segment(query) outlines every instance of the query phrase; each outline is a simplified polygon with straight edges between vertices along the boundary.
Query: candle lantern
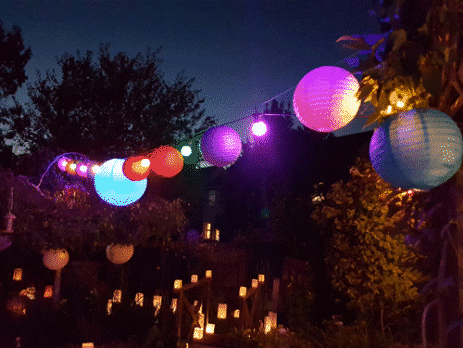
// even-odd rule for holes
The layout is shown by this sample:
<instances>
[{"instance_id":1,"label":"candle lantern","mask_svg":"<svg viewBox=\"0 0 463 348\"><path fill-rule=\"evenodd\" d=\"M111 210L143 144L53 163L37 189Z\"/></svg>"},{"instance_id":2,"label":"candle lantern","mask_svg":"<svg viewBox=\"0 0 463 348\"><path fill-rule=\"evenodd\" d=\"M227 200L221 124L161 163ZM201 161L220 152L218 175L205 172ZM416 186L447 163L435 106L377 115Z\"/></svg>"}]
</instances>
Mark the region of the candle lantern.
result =
<instances>
[{"instance_id":1,"label":"candle lantern","mask_svg":"<svg viewBox=\"0 0 463 348\"><path fill-rule=\"evenodd\" d=\"M257 288L258 286L258 279L252 279L252 288Z\"/></svg>"},{"instance_id":2,"label":"candle lantern","mask_svg":"<svg viewBox=\"0 0 463 348\"><path fill-rule=\"evenodd\" d=\"M272 327L271 326L271 320L269 316L265 316L264 321L264 333L266 334L270 332Z\"/></svg>"},{"instance_id":3,"label":"candle lantern","mask_svg":"<svg viewBox=\"0 0 463 348\"><path fill-rule=\"evenodd\" d=\"M116 303L121 303L122 291L119 289L115 290L114 289L113 296L113 302Z\"/></svg>"},{"instance_id":4,"label":"candle lantern","mask_svg":"<svg viewBox=\"0 0 463 348\"><path fill-rule=\"evenodd\" d=\"M201 340L203 337L203 328L197 327L195 327L194 330L193 335L193 339L197 340Z\"/></svg>"},{"instance_id":5,"label":"candle lantern","mask_svg":"<svg viewBox=\"0 0 463 348\"><path fill-rule=\"evenodd\" d=\"M44 296L42 297L47 298L51 298L53 295L53 286L51 285L47 285L46 287L45 285Z\"/></svg>"},{"instance_id":6,"label":"candle lantern","mask_svg":"<svg viewBox=\"0 0 463 348\"><path fill-rule=\"evenodd\" d=\"M172 300L171 307L172 312L174 312L175 313L177 309L177 298L173 298Z\"/></svg>"},{"instance_id":7,"label":"candle lantern","mask_svg":"<svg viewBox=\"0 0 463 348\"><path fill-rule=\"evenodd\" d=\"M211 237L211 223L207 222L206 221L203 225L203 238L206 239L210 239Z\"/></svg>"},{"instance_id":8,"label":"candle lantern","mask_svg":"<svg viewBox=\"0 0 463 348\"><path fill-rule=\"evenodd\" d=\"M215 240L218 241L220 240L220 232L217 228L215 231Z\"/></svg>"},{"instance_id":9,"label":"candle lantern","mask_svg":"<svg viewBox=\"0 0 463 348\"><path fill-rule=\"evenodd\" d=\"M155 310L155 311L154 315L157 316L160 310L162 302L162 296L158 295L154 295L153 298L153 307Z\"/></svg>"},{"instance_id":10,"label":"candle lantern","mask_svg":"<svg viewBox=\"0 0 463 348\"><path fill-rule=\"evenodd\" d=\"M107 313L109 316L112 312L113 301L112 299L108 299L107 305L106 310L107 308Z\"/></svg>"},{"instance_id":11,"label":"candle lantern","mask_svg":"<svg viewBox=\"0 0 463 348\"><path fill-rule=\"evenodd\" d=\"M206 327L206 333L209 334L214 334L215 329L215 325L216 324L208 323Z\"/></svg>"},{"instance_id":12,"label":"candle lantern","mask_svg":"<svg viewBox=\"0 0 463 348\"><path fill-rule=\"evenodd\" d=\"M265 281L265 275L263 274L259 274L258 276L258 280L259 282L264 283Z\"/></svg>"},{"instance_id":13,"label":"candle lantern","mask_svg":"<svg viewBox=\"0 0 463 348\"><path fill-rule=\"evenodd\" d=\"M15 268L13 274L13 280L16 281L20 281L22 280L22 276L23 272L22 268Z\"/></svg>"},{"instance_id":14,"label":"candle lantern","mask_svg":"<svg viewBox=\"0 0 463 348\"><path fill-rule=\"evenodd\" d=\"M94 348L94 343L92 342L88 342L90 343L82 343L82 348Z\"/></svg>"},{"instance_id":15,"label":"candle lantern","mask_svg":"<svg viewBox=\"0 0 463 348\"><path fill-rule=\"evenodd\" d=\"M182 280L180 279L178 279L174 281L174 289L181 289L182 287Z\"/></svg>"},{"instance_id":16,"label":"candle lantern","mask_svg":"<svg viewBox=\"0 0 463 348\"><path fill-rule=\"evenodd\" d=\"M198 275L194 274L192 275L191 276L191 283L196 283L198 280Z\"/></svg>"},{"instance_id":17,"label":"candle lantern","mask_svg":"<svg viewBox=\"0 0 463 348\"><path fill-rule=\"evenodd\" d=\"M245 297L247 292L247 288L243 286L241 286L239 290L239 296L241 297Z\"/></svg>"},{"instance_id":18,"label":"candle lantern","mask_svg":"<svg viewBox=\"0 0 463 348\"><path fill-rule=\"evenodd\" d=\"M227 313L227 304L221 303L217 305L219 306L218 307L217 318L220 319L226 319Z\"/></svg>"},{"instance_id":19,"label":"candle lantern","mask_svg":"<svg viewBox=\"0 0 463 348\"><path fill-rule=\"evenodd\" d=\"M206 278L211 278L212 276L212 270L206 270L205 275Z\"/></svg>"},{"instance_id":20,"label":"candle lantern","mask_svg":"<svg viewBox=\"0 0 463 348\"><path fill-rule=\"evenodd\" d=\"M135 304L140 307L143 307L144 298L144 294L142 293L136 293L135 298Z\"/></svg>"},{"instance_id":21,"label":"candle lantern","mask_svg":"<svg viewBox=\"0 0 463 348\"><path fill-rule=\"evenodd\" d=\"M240 310L238 309L237 308L234 312L234 318L239 318L240 316Z\"/></svg>"}]
</instances>

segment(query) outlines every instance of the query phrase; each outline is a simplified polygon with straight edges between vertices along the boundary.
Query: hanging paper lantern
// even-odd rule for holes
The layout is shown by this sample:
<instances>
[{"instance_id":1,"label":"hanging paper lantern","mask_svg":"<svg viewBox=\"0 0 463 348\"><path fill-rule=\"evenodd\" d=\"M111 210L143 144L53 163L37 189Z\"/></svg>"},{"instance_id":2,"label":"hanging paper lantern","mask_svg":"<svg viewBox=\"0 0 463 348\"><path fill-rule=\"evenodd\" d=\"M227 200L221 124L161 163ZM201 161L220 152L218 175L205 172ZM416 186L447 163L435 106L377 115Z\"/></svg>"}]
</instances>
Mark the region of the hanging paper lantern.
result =
<instances>
[{"instance_id":1,"label":"hanging paper lantern","mask_svg":"<svg viewBox=\"0 0 463 348\"><path fill-rule=\"evenodd\" d=\"M87 165L88 169L87 170L87 177L90 179L94 179L95 175L100 172L100 166L98 163L94 162L88 162Z\"/></svg>"},{"instance_id":2,"label":"hanging paper lantern","mask_svg":"<svg viewBox=\"0 0 463 348\"><path fill-rule=\"evenodd\" d=\"M386 181L392 185L404 189L412 188L426 190L440 185L449 179L457 172L461 165L463 153L463 142L461 133L456 123L446 114L438 110L432 109L415 109L395 115L387 119L375 130L370 143L370 160L377 173Z\"/></svg>"},{"instance_id":3,"label":"hanging paper lantern","mask_svg":"<svg viewBox=\"0 0 463 348\"><path fill-rule=\"evenodd\" d=\"M330 66L323 66L313 70L304 76L297 86L293 98L293 106L297 117L304 126L319 132L330 132L338 129L349 123L356 115L361 103L355 95L359 88L359 83L355 76L348 71L338 67Z\"/></svg>"},{"instance_id":4,"label":"hanging paper lantern","mask_svg":"<svg viewBox=\"0 0 463 348\"><path fill-rule=\"evenodd\" d=\"M76 173L77 164L76 161L72 160L68 161L65 168L66 172L72 175L75 175Z\"/></svg>"},{"instance_id":5,"label":"hanging paper lantern","mask_svg":"<svg viewBox=\"0 0 463 348\"><path fill-rule=\"evenodd\" d=\"M179 151L173 147L169 146L161 146L153 151L149 156L151 163L151 170L158 175L169 178L176 175L183 169L184 161L183 157Z\"/></svg>"},{"instance_id":6,"label":"hanging paper lantern","mask_svg":"<svg viewBox=\"0 0 463 348\"><path fill-rule=\"evenodd\" d=\"M262 136L267 132L267 128L266 124L262 121L260 121L253 124L251 129L254 135L258 136Z\"/></svg>"},{"instance_id":7,"label":"hanging paper lantern","mask_svg":"<svg viewBox=\"0 0 463 348\"><path fill-rule=\"evenodd\" d=\"M212 127L203 134L200 145L203 156L206 161L218 167L224 167L235 162L241 153L242 145L239 134L231 128L226 126Z\"/></svg>"},{"instance_id":8,"label":"hanging paper lantern","mask_svg":"<svg viewBox=\"0 0 463 348\"><path fill-rule=\"evenodd\" d=\"M76 174L79 176L86 178L88 175L87 176L88 167L88 163L84 162L79 162L77 165L76 170Z\"/></svg>"},{"instance_id":9,"label":"hanging paper lantern","mask_svg":"<svg viewBox=\"0 0 463 348\"><path fill-rule=\"evenodd\" d=\"M134 251L134 246L132 245L115 244L111 244L106 247L106 255L108 259L108 260L117 265L125 263L130 260L133 255Z\"/></svg>"},{"instance_id":10,"label":"hanging paper lantern","mask_svg":"<svg viewBox=\"0 0 463 348\"><path fill-rule=\"evenodd\" d=\"M57 164L60 170L65 171L66 171L66 166L70 159L66 157L60 157L57 162Z\"/></svg>"},{"instance_id":11,"label":"hanging paper lantern","mask_svg":"<svg viewBox=\"0 0 463 348\"><path fill-rule=\"evenodd\" d=\"M124 176L122 166L123 168L124 159L112 159L105 162L101 165L98 173L94 177L94 183L95 189L100 198L109 204L117 206L126 206L133 203L142 197L147 187L147 179L136 181L132 181Z\"/></svg>"},{"instance_id":12,"label":"hanging paper lantern","mask_svg":"<svg viewBox=\"0 0 463 348\"><path fill-rule=\"evenodd\" d=\"M51 270L58 270L64 268L67 264L69 260L69 253L64 249L52 249L44 251L43 256L43 262L46 267Z\"/></svg>"},{"instance_id":13,"label":"hanging paper lantern","mask_svg":"<svg viewBox=\"0 0 463 348\"><path fill-rule=\"evenodd\" d=\"M135 181L139 181L147 178L150 172L150 161L147 157L141 156L134 156L126 159L123 165L123 172L126 177L130 180Z\"/></svg>"}]
</instances>

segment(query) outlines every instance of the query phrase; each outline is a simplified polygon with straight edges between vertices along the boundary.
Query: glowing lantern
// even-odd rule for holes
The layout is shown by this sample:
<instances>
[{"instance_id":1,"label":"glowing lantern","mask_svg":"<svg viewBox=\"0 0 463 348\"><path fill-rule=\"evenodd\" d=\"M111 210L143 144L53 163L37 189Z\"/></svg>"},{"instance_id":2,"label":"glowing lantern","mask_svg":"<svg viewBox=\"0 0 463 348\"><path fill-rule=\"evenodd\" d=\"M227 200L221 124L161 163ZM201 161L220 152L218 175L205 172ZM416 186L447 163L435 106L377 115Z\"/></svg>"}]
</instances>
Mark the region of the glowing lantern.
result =
<instances>
[{"instance_id":1,"label":"glowing lantern","mask_svg":"<svg viewBox=\"0 0 463 348\"><path fill-rule=\"evenodd\" d=\"M191 146L187 145L185 145L181 147L180 153L181 153L183 157L187 157L191 155L192 154L192 150Z\"/></svg>"},{"instance_id":2,"label":"glowing lantern","mask_svg":"<svg viewBox=\"0 0 463 348\"><path fill-rule=\"evenodd\" d=\"M293 98L293 106L297 117L303 125L311 129L321 132L330 132L338 129L349 123L356 115L361 103L355 95L359 88L359 83L355 77L348 71L338 67L328 66L323 66L313 70L304 76L297 86Z\"/></svg>"},{"instance_id":3,"label":"glowing lantern","mask_svg":"<svg viewBox=\"0 0 463 348\"><path fill-rule=\"evenodd\" d=\"M245 297L247 292L247 288L243 286L241 286L239 290L239 296L241 297Z\"/></svg>"},{"instance_id":4,"label":"glowing lantern","mask_svg":"<svg viewBox=\"0 0 463 348\"><path fill-rule=\"evenodd\" d=\"M265 275L263 274L259 274L258 276L258 280L259 282L264 283L265 281Z\"/></svg>"},{"instance_id":5,"label":"glowing lantern","mask_svg":"<svg viewBox=\"0 0 463 348\"><path fill-rule=\"evenodd\" d=\"M69 253L64 249L52 249L44 251L43 256L43 262L46 267L51 270L59 270L65 267L67 264L69 260Z\"/></svg>"},{"instance_id":6,"label":"glowing lantern","mask_svg":"<svg viewBox=\"0 0 463 348\"><path fill-rule=\"evenodd\" d=\"M140 307L143 307L144 298L144 294L142 293L136 293L135 298L135 304Z\"/></svg>"},{"instance_id":7,"label":"glowing lantern","mask_svg":"<svg viewBox=\"0 0 463 348\"><path fill-rule=\"evenodd\" d=\"M257 288L258 286L258 279L252 279L252 288Z\"/></svg>"},{"instance_id":8,"label":"glowing lantern","mask_svg":"<svg viewBox=\"0 0 463 348\"><path fill-rule=\"evenodd\" d=\"M171 308L172 312L174 312L175 313L177 309L177 298L173 298L171 304Z\"/></svg>"},{"instance_id":9,"label":"glowing lantern","mask_svg":"<svg viewBox=\"0 0 463 348\"><path fill-rule=\"evenodd\" d=\"M115 290L114 289L113 296L112 302L115 303L121 303L122 291L119 289Z\"/></svg>"},{"instance_id":10,"label":"glowing lantern","mask_svg":"<svg viewBox=\"0 0 463 348\"><path fill-rule=\"evenodd\" d=\"M26 313L26 298L23 296L15 296L8 300L8 301L6 305L7 310L11 312L16 315L25 315Z\"/></svg>"},{"instance_id":11,"label":"glowing lantern","mask_svg":"<svg viewBox=\"0 0 463 348\"><path fill-rule=\"evenodd\" d=\"M193 335L193 339L197 340L201 340L203 337L203 328L197 327L195 327L194 330Z\"/></svg>"},{"instance_id":12,"label":"glowing lantern","mask_svg":"<svg viewBox=\"0 0 463 348\"><path fill-rule=\"evenodd\" d=\"M67 162L66 167L66 172L72 175L75 175L76 173L77 164L76 161L71 160Z\"/></svg>"},{"instance_id":13,"label":"glowing lantern","mask_svg":"<svg viewBox=\"0 0 463 348\"><path fill-rule=\"evenodd\" d=\"M53 287L52 285L48 285L46 286L45 287L44 293L43 297L46 298L51 298L53 295Z\"/></svg>"},{"instance_id":14,"label":"glowing lantern","mask_svg":"<svg viewBox=\"0 0 463 348\"><path fill-rule=\"evenodd\" d=\"M221 303L219 303L218 306L217 318L220 319L226 319L227 313L227 304Z\"/></svg>"},{"instance_id":15,"label":"glowing lantern","mask_svg":"<svg viewBox=\"0 0 463 348\"><path fill-rule=\"evenodd\" d=\"M182 280L180 279L178 279L174 281L174 289L181 289L182 287Z\"/></svg>"},{"instance_id":16,"label":"glowing lantern","mask_svg":"<svg viewBox=\"0 0 463 348\"><path fill-rule=\"evenodd\" d=\"M60 157L57 162L57 164L60 170L65 171L66 171L66 166L70 159L66 157Z\"/></svg>"},{"instance_id":17,"label":"glowing lantern","mask_svg":"<svg viewBox=\"0 0 463 348\"><path fill-rule=\"evenodd\" d=\"M21 290L19 294L20 296L24 296L30 299L31 300L35 299L35 295L36 291L35 287L28 287L28 288Z\"/></svg>"},{"instance_id":18,"label":"glowing lantern","mask_svg":"<svg viewBox=\"0 0 463 348\"><path fill-rule=\"evenodd\" d=\"M371 139L369 152L372 165L378 174L386 181L392 185L404 189L412 188L426 190L440 185L449 179L457 172L461 165L463 153L463 141L461 133L457 125L451 118L441 111L433 109L414 109L396 115L385 120L375 131Z\"/></svg>"},{"instance_id":19,"label":"glowing lantern","mask_svg":"<svg viewBox=\"0 0 463 348\"><path fill-rule=\"evenodd\" d=\"M205 329L207 334L214 334L215 328L215 324L209 323L206 325L206 329Z\"/></svg>"},{"instance_id":20,"label":"glowing lantern","mask_svg":"<svg viewBox=\"0 0 463 348\"><path fill-rule=\"evenodd\" d=\"M88 342L86 343L82 343L82 348L94 348L94 343L92 342Z\"/></svg>"},{"instance_id":21,"label":"glowing lantern","mask_svg":"<svg viewBox=\"0 0 463 348\"><path fill-rule=\"evenodd\" d=\"M267 128L266 124L262 121L260 121L253 124L251 129L254 135L258 136L262 136L267 133Z\"/></svg>"},{"instance_id":22,"label":"glowing lantern","mask_svg":"<svg viewBox=\"0 0 463 348\"><path fill-rule=\"evenodd\" d=\"M109 316L112 312L113 301L112 299L108 299L107 305L106 307L107 313Z\"/></svg>"},{"instance_id":23,"label":"glowing lantern","mask_svg":"<svg viewBox=\"0 0 463 348\"><path fill-rule=\"evenodd\" d=\"M235 162L241 153L242 147L241 139L236 131L226 126L212 127L203 134L200 145L203 156L205 160L213 165L220 167L224 167Z\"/></svg>"},{"instance_id":24,"label":"glowing lantern","mask_svg":"<svg viewBox=\"0 0 463 348\"><path fill-rule=\"evenodd\" d=\"M100 198L109 204L117 206L125 206L133 203L142 197L145 192L147 185L147 180L133 181L127 179L123 173L123 169L124 159L112 159L107 161L101 166L99 172L94 177L94 183L95 189Z\"/></svg>"},{"instance_id":25,"label":"glowing lantern","mask_svg":"<svg viewBox=\"0 0 463 348\"><path fill-rule=\"evenodd\" d=\"M191 276L191 283L196 283L198 280L198 275L194 274L192 275Z\"/></svg>"},{"instance_id":26,"label":"glowing lantern","mask_svg":"<svg viewBox=\"0 0 463 348\"><path fill-rule=\"evenodd\" d=\"M13 274L13 280L16 281L21 281L22 279L23 269L21 268L15 268Z\"/></svg>"},{"instance_id":27,"label":"glowing lantern","mask_svg":"<svg viewBox=\"0 0 463 348\"><path fill-rule=\"evenodd\" d=\"M108 259L108 260L117 265L125 263L130 260L133 255L134 251L134 246L132 245L116 244L111 244L106 247L106 255Z\"/></svg>"},{"instance_id":28,"label":"glowing lantern","mask_svg":"<svg viewBox=\"0 0 463 348\"><path fill-rule=\"evenodd\" d=\"M151 170L150 167L151 164L149 159L143 156L133 156L135 157L130 157L126 159L123 165L123 172L126 177L130 180L135 181L139 181L147 178Z\"/></svg>"},{"instance_id":29,"label":"glowing lantern","mask_svg":"<svg viewBox=\"0 0 463 348\"><path fill-rule=\"evenodd\" d=\"M86 178L88 176L87 174L88 168L88 164L84 162L81 162L77 164L76 170L76 174L79 176Z\"/></svg>"},{"instance_id":30,"label":"glowing lantern","mask_svg":"<svg viewBox=\"0 0 463 348\"><path fill-rule=\"evenodd\" d=\"M217 241L221 240L220 239L220 232L217 228L215 231L215 238L213 238Z\"/></svg>"},{"instance_id":31,"label":"glowing lantern","mask_svg":"<svg viewBox=\"0 0 463 348\"><path fill-rule=\"evenodd\" d=\"M153 307L155 310L155 311L154 315L157 316L160 310L162 302L162 296L158 295L154 295L153 298Z\"/></svg>"},{"instance_id":32,"label":"glowing lantern","mask_svg":"<svg viewBox=\"0 0 463 348\"><path fill-rule=\"evenodd\" d=\"M211 278L212 276L212 270L206 270L205 275L206 278Z\"/></svg>"},{"instance_id":33,"label":"glowing lantern","mask_svg":"<svg viewBox=\"0 0 463 348\"><path fill-rule=\"evenodd\" d=\"M234 318L239 318L240 316L240 310L238 309L237 308L234 312Z\"/></svg>"},{"instance_id":34,"label":"glowing lantern","mask_svg":"<svg viewBox=\"0 0 463 348\"><path fill-rule=\"evenodd\" d=\"M206 239L210 239L211 237L211 223L210 223L207 222L203 224L203 238Z\"/></svg>"},{"instance_id":35,"label":"glowing lantern","mask_svg":"<svg viewBox=\"0 0 463 348\"><path fill-rule=\"evenodd\" d=\"M179 151L173 147L169 146L161 146L153 151L149 156L151 163L151 170L158 175L169 178L174 176L178 174L183 168L184 162L183 157Z\"/></svg>"},{"instance_id":36,"label":"glowing lantern","mask_svg":"<svg viewBox=\"0 0 463 348\"><path fill-rule=\"evenodd\" d=\"M95 162L90 162L86 165L88 166L87 173L87 177L91 179L94 179L95 175L99 173L100 169L100 165Z\"/></svg>"}]
</instances>

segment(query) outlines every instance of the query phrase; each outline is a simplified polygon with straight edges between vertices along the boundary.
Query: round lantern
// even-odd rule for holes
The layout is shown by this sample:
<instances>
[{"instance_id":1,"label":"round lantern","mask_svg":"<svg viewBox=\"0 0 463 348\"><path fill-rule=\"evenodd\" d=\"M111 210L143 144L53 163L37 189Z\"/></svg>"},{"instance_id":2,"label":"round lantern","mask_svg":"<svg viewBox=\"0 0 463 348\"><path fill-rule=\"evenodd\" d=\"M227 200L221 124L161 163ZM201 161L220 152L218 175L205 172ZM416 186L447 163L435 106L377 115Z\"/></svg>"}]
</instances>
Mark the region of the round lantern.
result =
<instances>
[{"instance_id":1,"label":"round lantern","mask_svg":"<svg viewBox=\"0 0 463 348\"><path fill-rule=\"evenodd\" d=\"M66 171L66 166L70 159L66 157L60 157L57 162L58 167L63 171Z\"/></svg>"},{"instance_id":2,"label":"round lantern","mask_svg":"<svg viewBox=\"0 0 463 348\"><path fill-rule=\"evenodd\" d=\"M110 261L115 264L121 264L125 263L130 260L133 255L134 251L134 246L132 245L115 244L111 244L106 247L106 255L109 261Z\"/></svg>"},{"instance_id":3,"label":"round lantern","mask_svg":"<svg viewBox=\"0 0 463 348\"><path fill-rule=\"evenodd\" d=\"M183 157L179 151L173 147L169 146L161 146L153 151L149 156L151 163L151 170L155 173L161 176L170 178L176 175L183 169L184 161Z\"/></svg>"},{"instance_id":4,"label":"round lantern","mask_svg":"<svg viewBox=\"0 0 463 348\"><path fill-rule=\"evenodd\" d=\"M88 162L87 165L87 177L90 179L94 179L95 175L100 172L100 165L96 162Z\"/></svg>"},{"instance_id":5,"label":"round lantern","mask_svg":"<svg viewBox=\"0 0 463 348\"><path fill-rule=\"evenodd\" d=\"M220 167L224 167L235 162L241 153L242 145L239 134L231 128L226 126L220 126L211 128L205 132L201 140L200 146L204 159L211 164Z\"/></svg>"},{"instance_id":6,"label":"round lantern","mask_svg":"<svg viewBox=\"0 0 463 348\"><path fill-rule=\"evenodd\" d=\"M69 260L69 255L66 249L51 249L49 250L44 251L43 256L43 262L46 267L51 270L59 270L65 267Z\"/></svg>"},{"instance_id":7,"label":"round lantern","mask_svg":"<svg viewBox=\"0 0 463 348\"><path fill-rule=\"evenodd\" d=\"M69 160L71 161L68 161L65 168L66 172L72 175L75 175L76 173L77 166L77 162L73 160Z\"/></svg>"},{"instance_id":8,"label":"round lantern","mask_svg":"<svg viewBox=\"0 0 463 348\"><path fill-rule=\"evenodd\" d=\"M136 181L129 180L123 173L123 169L124 159L112 159L101 164L99 171L94 175L94 183L95 189L100 198L109 204L117 206L126 206L133 203L142 197L147 187L147 179Z\"/></svg>"},{"instance_id":9,"label":"round lantern","mask_svg":"<svg viewBox=\"0 0 463 348\"><path fill-rule=\"evenodd\" d=\"M78 164L77 162L76 173L77 175L81 177L87 178L88 174L87 176L88 167L88 163L84 162L79 162Z\"/></svg>"},{"instance_id":10,"label":"round lantern","mask_svg":"<svg viewBox=\"0 0 463 348\"><path fill-rule=\"evenodd\" d=\"M126 177L130 180L135 181L139 181L147 178L150 172L150 160L143 156L134 156L126 159L123 165L123 172Z\"/></svg>"},{"instance_id":11,"label":"round lantern","mask_svg":"<svg viewBox=\"0 0 463 348\"><path fill-rule=\"evenodd\" d=\"M306 74L298 84L295 90L293 98L293 106L297 117L304 126L319 132L330 132L338 129L349 123L356 115L361 103L355 95L359 88L359 83L355 76L348 71L339 67L329 66L324 66L315 69Z\"/></svg>"},{"instance_id":12,"label":"round lantern","mask_svg":"<svg viewBox=\"0 0 463 348\"><path fill-rule=\"evenodd\" d=\"M370 143L370 160L377 173L386 181L392 185L404 189L412 188L426 190L440 185L449 179L457 172L461 165L463 153L463 142L461 133L456 123L447 115L439 110L431 109L414 109L409 111L398 114L387 119L375 130Z\"/></svg>"}]
</instances>

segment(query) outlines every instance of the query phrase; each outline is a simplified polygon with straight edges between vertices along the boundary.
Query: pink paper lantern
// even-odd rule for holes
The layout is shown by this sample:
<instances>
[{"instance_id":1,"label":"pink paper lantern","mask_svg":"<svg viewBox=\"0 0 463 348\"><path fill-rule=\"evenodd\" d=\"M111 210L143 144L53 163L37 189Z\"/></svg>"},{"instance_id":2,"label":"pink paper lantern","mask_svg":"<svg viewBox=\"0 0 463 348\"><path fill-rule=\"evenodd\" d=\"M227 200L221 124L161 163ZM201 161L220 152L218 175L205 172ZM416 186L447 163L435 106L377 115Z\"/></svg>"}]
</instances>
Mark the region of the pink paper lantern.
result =
<instances>
[{"instance_id":1,"label":"pink paper lantern","mask_svg":"<svg viewBox=\"0 0 463 348\"><path fill-rule=\"evenodd\" d=\"M241 153L242 147L241 140L238 133L230 127L224 126L220 126L211 128L205 132L201 140L200 146L204 159L211 164L220 167L224 167L235 162Z\"/></svg>"},{"instance_id":2,"label":"pink paper lantern","mask_svg":"<svg viewBox=\"0 0 463 348\"><path fill-rule=\"evenodd\" d=\"M359 83L355 77L348 71L339 67L329 66L323 66L313 70L304 76L297 86L293 98L293 106L297 117L304 126L319 132L330 132L338 129L348 124L356 115L361 103L355 95L359 88Z\"/></svg>"}]
</instances>

